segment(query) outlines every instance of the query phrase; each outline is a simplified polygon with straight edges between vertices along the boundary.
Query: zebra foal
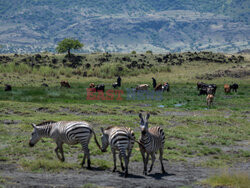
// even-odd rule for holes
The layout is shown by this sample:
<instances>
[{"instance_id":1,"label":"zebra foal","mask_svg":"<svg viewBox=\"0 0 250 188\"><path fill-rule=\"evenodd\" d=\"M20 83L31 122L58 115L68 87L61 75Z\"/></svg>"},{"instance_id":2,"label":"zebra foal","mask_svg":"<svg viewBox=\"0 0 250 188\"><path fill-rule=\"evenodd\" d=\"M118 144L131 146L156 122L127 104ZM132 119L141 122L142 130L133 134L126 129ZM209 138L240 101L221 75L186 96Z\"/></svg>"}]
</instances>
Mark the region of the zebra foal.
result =
<instances>
[{"instance_id":1,"label":"zebra foal","mask_svg":"<svg viewBox=\"0 0 250 188\"><path fill-rule=\"evenodd\" d=\"M141 121L140 124L141 136L139 140L139 143L140 141L141 145L139 145L143 160L144 165L144 169L143 174L146 175L147 175L147 166L149 158L149 154L151 157L152 163L148 172L151 172L155 161L155 155L158 150L160 151L160 155L159 158L160 160L162 173L166 173L164 169L163 163L162 160L164 145L165 141L165 137L163 129L160 127L159 126L155 127L148 128L148 120L150 116L149 112L146 116L142 117L142 115L140 112L139 116Z\"/></svg>"},{"instance_id":2,"label":"zebra foal","mask_svg":"<svg viewBox=\"0 0 250 188\"><path fill-rule=\"evenodd\" d=\"M101 128L102 136L101 135L102 147L102 151L105 152L108 146L109 145L110 145L113 156L114 164L113 172L117 171L116 170L116 151L120 152L119 153L119 157L121 165L121 167L123 171L125 170L124 176L127 177L128 173L128 168L129 160L134 143L135 139L134 133L133 132L130 128L124 127L109 127L104 130L105 129ZM125 163L125 168L124 168L122 160L123 159Z\"/></svg>"},{"instance_id":3,"label":"zebra foal","mask_svg":"<svg viewBox=\"0 0 250 188\"><path fill-rule=\"evenodd\" d=\"M63 149L63 144L65 143L69 145L74 145L80 143L84 152L84 155L83 160L81 164L82 168L85 163L86 158L87 156L87 163L88 161L87 168L89 169L91 168L91 164L89 151L88 146L90 140L92 136L92 134L94 134L94 138L96 143L99 148L100 149L101 149L96 137L95 133L91 127L87 122L83 121L61 121L57 122L51 121L47 121L49 122L44 122L37 125L33 124L32 125L34 129L31 135L31 138L29 142L29 146L32 147L43 137L47 137L51 138L56 142L57 146L55 149L56 154L59 160L64 161L65 159ZM58 150L60 151L61 155L62 156L59 155Z\"/></svg>"}]
</instances>

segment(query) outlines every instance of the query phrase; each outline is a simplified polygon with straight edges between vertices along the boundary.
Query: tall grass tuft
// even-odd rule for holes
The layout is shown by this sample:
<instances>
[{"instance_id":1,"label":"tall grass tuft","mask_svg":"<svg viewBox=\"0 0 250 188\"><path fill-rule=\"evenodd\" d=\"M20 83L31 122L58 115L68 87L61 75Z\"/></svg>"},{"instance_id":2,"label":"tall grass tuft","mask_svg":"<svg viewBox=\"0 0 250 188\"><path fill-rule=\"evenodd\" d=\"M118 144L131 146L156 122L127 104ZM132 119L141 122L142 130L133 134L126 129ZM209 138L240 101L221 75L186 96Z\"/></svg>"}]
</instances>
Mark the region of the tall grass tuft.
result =
<instances>
[{"instance_id":1,"label":"tall grass tuft","mask_svg":"<svg viewBox=\"0 0 250 188\"><path fill-rule=\"evenodd\" d=\"M201 183L212 186L213 187L221 187L225 186L230 187L244 188L248 188L250 184L250 178L249 174L244 172L236 173L231 173L233 174L226 172L221 173L223 174L217 175L212 176L206 180L205 180Z\"/></svg>"}]
</instances>

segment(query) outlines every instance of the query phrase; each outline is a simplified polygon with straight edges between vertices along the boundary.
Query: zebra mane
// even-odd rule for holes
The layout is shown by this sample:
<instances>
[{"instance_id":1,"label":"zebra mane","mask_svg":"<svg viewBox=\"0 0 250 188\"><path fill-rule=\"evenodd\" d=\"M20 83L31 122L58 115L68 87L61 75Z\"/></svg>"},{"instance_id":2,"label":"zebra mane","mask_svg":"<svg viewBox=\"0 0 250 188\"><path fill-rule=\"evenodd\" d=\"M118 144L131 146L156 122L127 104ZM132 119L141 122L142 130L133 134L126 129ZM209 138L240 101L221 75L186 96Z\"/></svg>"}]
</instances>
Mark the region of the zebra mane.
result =
<instances>
[{"instance_id":1,"label":"zebra mane","mask_svg":"<svg viewBox=\"0 0 250 188\"><path fill-rule=\"evenodd\" d=\"M110 126L106 128L104 129L107 130L114 128L116 126Z\"/></svg>"},{"instance_id":2,"label":"zebra mane","mask_svg":"<svg viewBox=\"0 0 250 188\"><path fill-rule=\"evenodd\" d=\"M45 121L43 122L42 122L36 125L37 126L42 126L54 123L57 121Z\"/></svg>"}]
</instances>

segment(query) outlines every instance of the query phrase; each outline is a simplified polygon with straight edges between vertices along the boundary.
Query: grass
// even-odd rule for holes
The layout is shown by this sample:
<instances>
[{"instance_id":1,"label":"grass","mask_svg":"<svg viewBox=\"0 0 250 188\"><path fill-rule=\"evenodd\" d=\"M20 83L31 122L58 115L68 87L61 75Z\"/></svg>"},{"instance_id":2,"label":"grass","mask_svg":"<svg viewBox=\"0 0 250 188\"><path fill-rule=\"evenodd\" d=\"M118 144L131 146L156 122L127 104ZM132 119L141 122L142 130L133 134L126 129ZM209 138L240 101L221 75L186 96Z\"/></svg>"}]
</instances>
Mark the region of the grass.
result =
<instances>
[{"instance_id":1,"label":"grass","mask_svg":"<svg viewBox=\"0 0 250 188\"><path fill-rule=\"evenodd\" d=\"M217 175L212 176L207 179L203 181L202 180L202 184L211 186L212 187L227 187L244 188L248 188L250 184L250 178L248 173L247 172L243 172L233 173L224 172L224 173Z\"/></svg>"},{"instance_id":2,"label":"grass","mask_svg":"<svg viewBox=\"0 0 250 188\"><path fill-rule=\"evenodd\" d=\"M92 101L86 100L86 89L91 82L98 83L105 83L107 89L112 89L111 84L115 81L113 73L118 70L113 67L124 66L121 62L110 62L109 66L98 67L94 70L86 70L89 72L98 70L95 76L106 77L102 79L95 77L83 77L72 73L73 69L67 67L49 68L49 64L43 68L38 69L23 65L19 69L12 64L6 65L0 64L6 69L0 69L0 80L1 84L0 93L0 162L15 164L28 171L50 171L55 172L72 169L79 169L82 156L81 145L73 146L64 145L66 162L62 163L57 159L54 152L55 144L51 139L43 139L33 148L28 148L28 143L32 129L31 124L47 120L59 121L64 120L85 120L92 124L100 143L100 127L106 127L111 125L132 127L138 140L140 134L138 112L150 112L149 126L162 126L166 135L164 159L174 162L179 161L207 167L217 167L231 166L239 162L246 162L250 153L239 146L239 142L249 140L250 136L249 127L249 94L250 90L248 77L238 78L224 77L205 82L218 84L218 88L213 106L208 109L206 105L205 96L197 96L196 84L198 80L194 77L201 73L211 73L218 70L227 70L233 66L246 67L247 61L237 65L200 62L192 62L179 66L164 66L145 71L137 70L132 75L124 68L124 75L122 79L122 89L125 93L122 101ZM170 85L170 93L163 93L163 99L158 101L147 99L143 100L139 97L135 100L128 100L126 88L134 88L137 84L144 83L152 84L151 77L156 77L158 82L168 81ZM105 154L106 158L100 158L103 154L97 147L92 137L89 147L93 166L100 167L104 169L111 169L113 165L112 157L110 150ZM223 91L223 84L236 82L240 85L239 92L225 95ZM143 162L136 143L132 153L131 161ZM104 55L86 55L86 56L91 65L95 64L98 58ZM71 89L60 88L60 80L67 80L71 85ZM4 83L10 83L13 87L12 92L3 92ZM156 65L154 61L155 55L146 55L150 63ZM43 82L48 83L49 88L40 87ZM12 63L19 62L21 58L28 57L25 55L19 59L14 59ZM56 56L59 62L63 60L63 55ZM127 55L119 54L112 58L122 57ZM225 147L230 148L225 151Z\"/></svg>"},{"instance_id":3,"label":"grass","mask_svg":"<svg viewBox=\"0 0 250 188\"><path fill-rule=\"evenodd\" d=\"M61 161L55 160L47 160L43 159L33 160L32 161L23 159L23 160L20 161L20 165L21 164L23 168L36 172L50 171L53 172L60 172L61 170L70 169L76 169L80 167L80 165L75 163L59 162Z\"/></svg>"}]
</instances>

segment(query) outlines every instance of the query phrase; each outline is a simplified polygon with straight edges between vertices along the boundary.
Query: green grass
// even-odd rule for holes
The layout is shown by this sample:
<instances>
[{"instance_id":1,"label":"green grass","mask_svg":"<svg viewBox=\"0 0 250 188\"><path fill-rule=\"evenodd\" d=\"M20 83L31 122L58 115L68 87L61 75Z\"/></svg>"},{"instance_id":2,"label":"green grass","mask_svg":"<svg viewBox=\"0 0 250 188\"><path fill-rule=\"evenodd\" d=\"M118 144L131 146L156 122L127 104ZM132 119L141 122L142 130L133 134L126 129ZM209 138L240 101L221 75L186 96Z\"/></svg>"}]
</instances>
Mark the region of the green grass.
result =
<instances>
[{"instance_id":1,"label":"green grass","mask_svg":"<svg viewBox=\"0 0 250 188\"><path fill-rule=\"evenodd\" d=\"M227 187L244 188L248 188L250 184L250 178L248 173L246 172L232 173L224 172L224 173L212 176L207 179L203 181L202 180L202 184L207 185L214 187Z\"/></svg>"},{"instance_id":2,"label":"green grass","mask_svg":"<svg viewBox=\"0 0 250 188\"><path fill-rule=\"evenodd\" d=\"M250 90L248 77L238 78L225 77L205 82L218 84L218 88L213 106L208 109L206 105L205 96L197 96L196 81L195 76L201 72L208 73L218 70L225 70L231 68L235 64L221 64L198 62L191 62L181 66L171 66L169 71L167 66L160 67L156 72L144 72L140 70L135 70L134 76L124 70L127 75L122 77L122 88L125 92L123 101L92 101L86 100L86 89L91 82L98 83L105 83L107 89L112 89L111 85L115 80L112 75L114 67L100 67L98 74L107 74L104 79L93 77L84 77L77 75L73 75L70 68L59 67L58 69L44 68L30 70L24 64L21 70L10 64L0 71L0 158L2 162L19 165L27 171L51 171L56 172L71 169L79 169L83 154L80 145L74 146L63 145L67 162L62 163L58 160L54 151L56 144L50 139L44 139L31 149L28 144L32 130L31 123L37 123L47 120L61 121L84 120L92 124L100 143L100 127L106 127L111 125L131 127L134 131L137 139L140 137L138 112L150 112L149 126L160 126L165 130L166 139L164 153L164 159L174 162L179 161L207 167L217 167L231 166L239 162L246 162L249 157L249 152L241 148L239 142L247 141L250 137L249 124L249 96ZM170 93L163 93L163 100L158 101L146 99L127 100L126 88L134 88L137 84L144 83L151 84L153 76L160 82L169 81L171 88ZM99 157L103 154L97 147L92 137L89 147L93 166L111 170L114 161ZM239 92L225 95L223 91L223 84L236 82L240 85ZM132 152L131 161L142 162L141 154L136 143ZM59 87L60 80L68 80L72 87L68 89ZM100 55L86 55L88 60L94 65L95 59L104 56ZM13 86L12 92L3 92L3 86L7 82ZM40 87L43 82L49 83L50 88ZM149 61L153 61L155 55L146 55ZM111 62L112 66L121 66L120 62ZM104 154L112 157L110 149ZM57 56L59 63L65 57ZM125 54L118 54L113 57L123 57ZM248 63L241 63L240 66L246 66ZM225 147L229 148L226 152ZM54 75L53 71L57 71Z\"/></svg>"},{"instance_id":3,"label":"green grass","mask_svg":"<svg viewBox=\"0 0 250 188\"><path fill-rule=\"evenodd\" d=\"M22 159L20 162L20 163L25 169L30 170L36 172L48 171L55 172L60 172L61 170L70 169L76 169L80 167L80 165L75 163L59 162L61 161L55 160L46 160L42 159L32 160L33 161Z\"/></svg>"}]
</instances>

